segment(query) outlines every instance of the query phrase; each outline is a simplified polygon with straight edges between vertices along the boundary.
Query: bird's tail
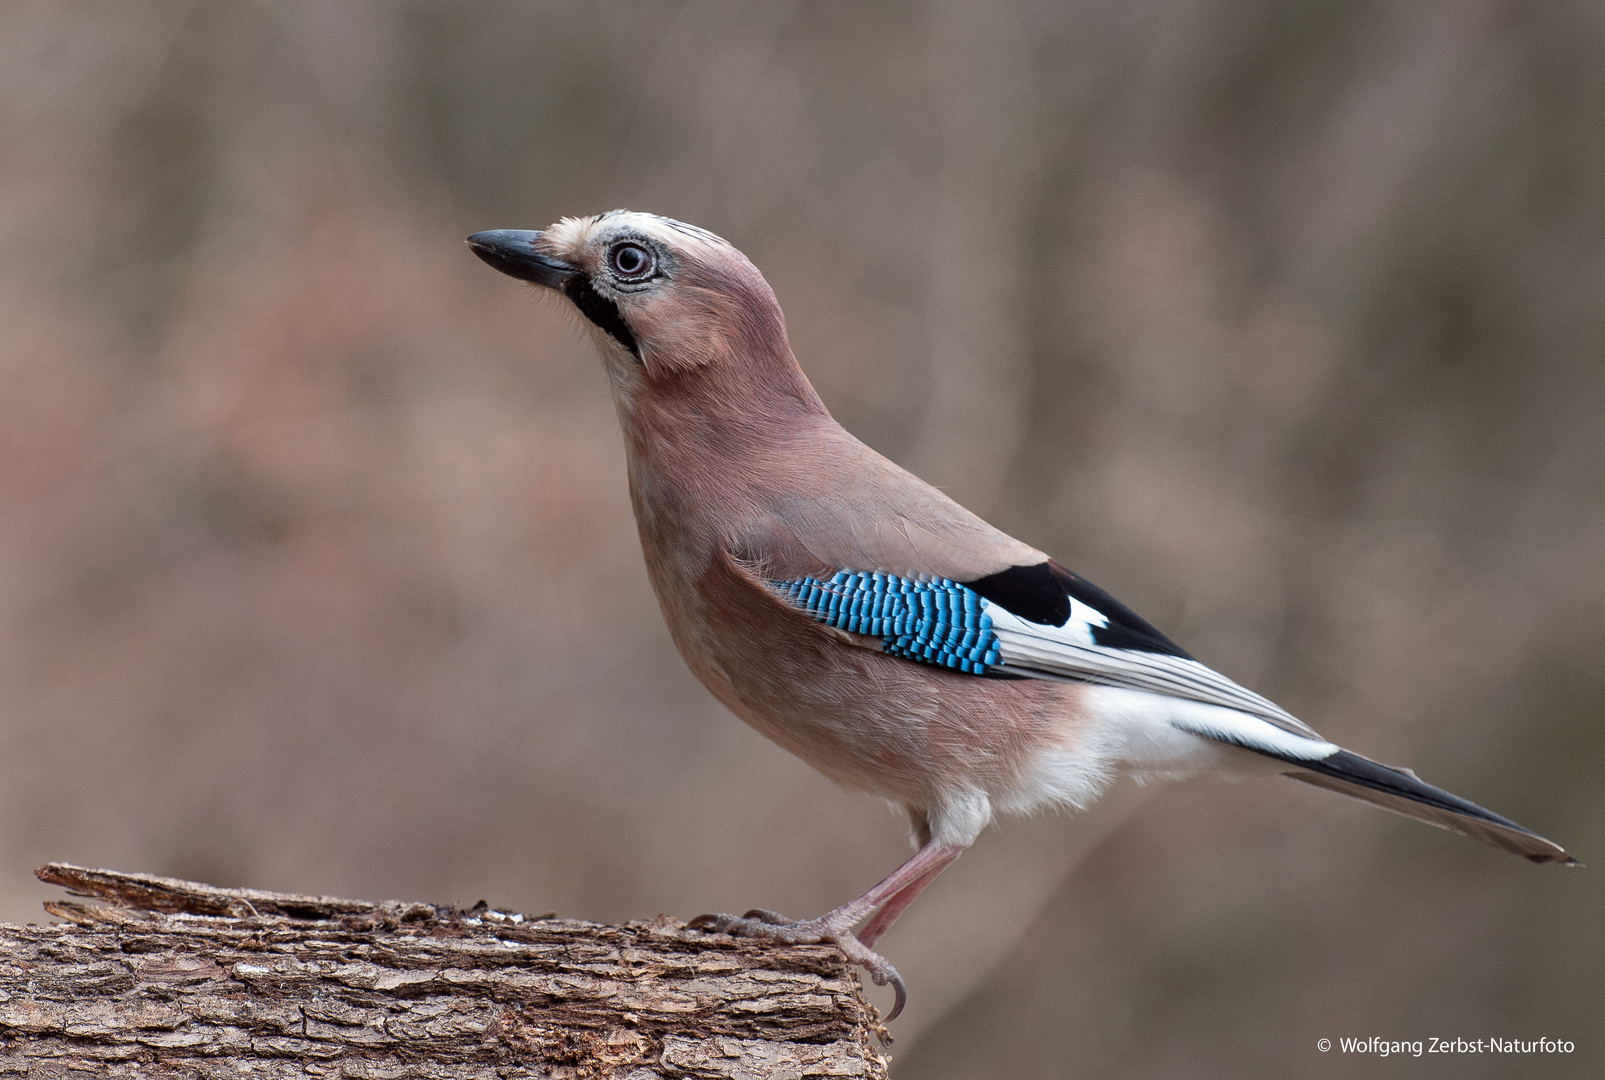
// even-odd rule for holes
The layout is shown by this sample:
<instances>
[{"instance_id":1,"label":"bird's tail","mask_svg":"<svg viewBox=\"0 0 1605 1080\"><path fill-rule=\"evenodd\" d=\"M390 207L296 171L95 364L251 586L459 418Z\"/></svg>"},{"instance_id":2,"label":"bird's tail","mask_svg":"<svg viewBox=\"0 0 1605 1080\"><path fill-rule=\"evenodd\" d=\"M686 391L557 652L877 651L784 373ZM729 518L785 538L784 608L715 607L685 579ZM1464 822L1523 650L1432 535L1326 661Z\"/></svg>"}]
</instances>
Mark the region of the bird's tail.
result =
<instances>
[{"instance_id":1,"label":"bird's tail","mask_svg":"<svg viewBox=\"0 0 1605 1080\"><path fill-rule=\"evenodd\" d=\"M1514 822L1451 793L1421 781L1411 771L1387 766L1342 749L1324 758L1312 760L1283 760L1294 767L1284 774L1319 787L1328 788L1418 820L1465 835L1539 863L1559 862L1568 865L1581 865L1561 847Z\"/></svg>"}]
</instances>

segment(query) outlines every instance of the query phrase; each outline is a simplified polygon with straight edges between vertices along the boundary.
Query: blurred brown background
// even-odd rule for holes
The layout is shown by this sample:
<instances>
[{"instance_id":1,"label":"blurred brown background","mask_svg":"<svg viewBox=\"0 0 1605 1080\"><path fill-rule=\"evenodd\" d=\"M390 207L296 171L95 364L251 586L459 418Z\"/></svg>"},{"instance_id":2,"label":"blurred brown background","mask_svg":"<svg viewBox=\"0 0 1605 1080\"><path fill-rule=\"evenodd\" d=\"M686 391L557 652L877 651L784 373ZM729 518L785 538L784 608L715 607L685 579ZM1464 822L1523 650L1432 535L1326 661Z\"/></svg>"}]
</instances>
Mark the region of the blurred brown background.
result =
<instances>
[{"instance_id":1,"label":"blurred brown background","mask_svg":"<svg viewBox=\"0 0 1605 1080\"><path fill-rule=\"evenodd\" d=\"M727 235L764 269L785 304L796 351L837 416L862 438L1124 598L1204 660L1284 703L1329 736L1511 815L1605 868L1605 11L1599 4L1214 0L943 3L16 3L0 17L0 918L40 919L33 867L51 858L275 889L505 906L603 920L767 906L812 915L856 894L907 852L899 817L833 787L725 714L681 666L649 594L626 501L619 439L600 368L572 316L474 260L462 236L625 205L680 217ZM1203 781L1117 792L1093 813L994 828L885 941L914 991L894 1049L901 1077L1595 1076L1604 1058L1605 870L1546 869L1300 784ZM1317 1038L1571 1038L1571 1056L1382 1062L1314 1049Z\"/></svg>"}]
</instances>

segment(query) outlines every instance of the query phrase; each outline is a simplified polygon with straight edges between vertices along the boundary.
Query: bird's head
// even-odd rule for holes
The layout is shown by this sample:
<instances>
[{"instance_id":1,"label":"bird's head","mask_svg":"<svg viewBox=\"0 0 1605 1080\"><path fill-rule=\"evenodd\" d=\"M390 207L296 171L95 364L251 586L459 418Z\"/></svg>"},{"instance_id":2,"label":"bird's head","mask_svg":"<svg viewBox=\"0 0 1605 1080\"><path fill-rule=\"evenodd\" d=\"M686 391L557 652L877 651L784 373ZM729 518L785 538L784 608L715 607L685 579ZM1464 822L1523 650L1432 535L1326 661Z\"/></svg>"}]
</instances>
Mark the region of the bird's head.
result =
<instances>
[{"instance_id":1,"label":"bird's head","mask_svg":"<svg viewBox=\"0 0 1605 1080\"><path fill-rule=\"evenodd\" d=\"M763 276L739 250L713 234L668 218L621 210L590 217L566 218L543 231L499 230L475 233L467 241L476 254L495 269L562 294L589 322L616 387L628 399L684 381L685 376L699 372L725 383L755 381L800 392L807 385L790 352L779 304Z\"/></svg>"}]
</instances>

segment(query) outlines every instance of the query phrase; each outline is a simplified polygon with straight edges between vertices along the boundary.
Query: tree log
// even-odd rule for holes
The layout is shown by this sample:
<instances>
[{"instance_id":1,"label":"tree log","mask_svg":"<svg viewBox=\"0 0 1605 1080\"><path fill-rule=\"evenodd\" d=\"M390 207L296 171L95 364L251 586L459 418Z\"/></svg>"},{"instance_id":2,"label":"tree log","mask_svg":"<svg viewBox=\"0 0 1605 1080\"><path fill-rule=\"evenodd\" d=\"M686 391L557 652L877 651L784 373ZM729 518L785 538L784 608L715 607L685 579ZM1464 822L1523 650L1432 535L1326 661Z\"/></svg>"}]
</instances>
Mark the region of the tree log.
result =
<instances>
[{"instance_id":1,"label":"tree log","mask_svg":"<svg viewBox=\"0 0 1605 1080\"><path fill-rule=\"evenodd\" d=\"M0 1076L107 1077L622 1078L886 1077L886 1061L871 1042L879 1026L841 952L828 946L781 946L692 931L667 918L618 926L504 912L481 905L466 911L420 903L358 901L215 887L186 881L51 864L36 872L41 879L105 903L50 902L44 906L65 925L0 925Z\"/></svg>"}]
</instances>

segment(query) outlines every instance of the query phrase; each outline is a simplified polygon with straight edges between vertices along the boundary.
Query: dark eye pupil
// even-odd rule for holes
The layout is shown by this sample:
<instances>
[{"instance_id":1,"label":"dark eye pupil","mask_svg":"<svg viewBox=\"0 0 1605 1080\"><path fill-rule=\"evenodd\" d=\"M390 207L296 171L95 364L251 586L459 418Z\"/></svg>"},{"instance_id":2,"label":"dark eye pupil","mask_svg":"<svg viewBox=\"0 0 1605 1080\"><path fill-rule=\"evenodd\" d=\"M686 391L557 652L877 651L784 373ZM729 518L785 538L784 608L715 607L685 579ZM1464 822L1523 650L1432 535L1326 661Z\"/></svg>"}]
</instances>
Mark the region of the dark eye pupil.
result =
<instances>
[{"instance_id":1,"label":"dark eye pupil","mask_svg":"<svg viewBox=\"0 0 1605 1080\"><path fill-rule=\"evenodd\" d=\"M641 248L631 245L625 245L616 250L613 257L615 268L621 273L627 275L634 275L643 271L648 266L648 256Z\"/></svg>"}]
</instances>

